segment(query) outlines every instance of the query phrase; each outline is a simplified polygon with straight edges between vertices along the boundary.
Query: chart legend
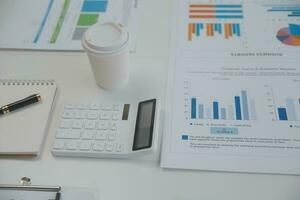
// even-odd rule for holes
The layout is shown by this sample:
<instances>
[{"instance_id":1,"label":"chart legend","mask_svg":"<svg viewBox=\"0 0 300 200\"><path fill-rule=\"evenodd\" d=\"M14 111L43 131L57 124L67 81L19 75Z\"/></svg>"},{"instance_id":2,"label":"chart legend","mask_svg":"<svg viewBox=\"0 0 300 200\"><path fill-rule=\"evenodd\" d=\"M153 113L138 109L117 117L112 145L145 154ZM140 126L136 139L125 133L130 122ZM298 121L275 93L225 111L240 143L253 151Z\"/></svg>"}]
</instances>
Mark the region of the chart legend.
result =
<instances>
[{"instance_id":1,"label":"chart legend","mask_svg":"<svg viewBox=\"0 0 300 200\"><path fill-rule=\"evenodd\" d=\"M269 12L275 14L283 14L288 17L294 18L296 17L300 17L300 4L279 4L277 5L265 5L266 9L267 7L267 12Z\"/></svg>"}]
</instances>

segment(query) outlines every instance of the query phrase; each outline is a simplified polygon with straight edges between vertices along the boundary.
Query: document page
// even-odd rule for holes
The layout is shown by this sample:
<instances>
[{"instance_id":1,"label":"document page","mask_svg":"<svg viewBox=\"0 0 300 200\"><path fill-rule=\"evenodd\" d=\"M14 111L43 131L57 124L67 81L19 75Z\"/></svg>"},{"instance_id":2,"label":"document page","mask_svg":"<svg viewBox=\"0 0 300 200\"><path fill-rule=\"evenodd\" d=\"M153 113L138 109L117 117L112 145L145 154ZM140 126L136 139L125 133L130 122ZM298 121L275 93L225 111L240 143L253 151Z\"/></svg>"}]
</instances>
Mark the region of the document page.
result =
<instances>
[{"instance_id":1,"label":"document page","mask_svg":"<svg viewBox=\"0 0 300 200\"><path fill-rule=\"evenodd\" d=\"M138 4L138 0L29 0L25 1L19 0L2 0L0 3L0 48L9 49L25 49L48 50L67 50L74 51L83 50L81 46L81 39L85 31L93 24L108 21L115 21L121 23L127 27L131 34L133 39L131 42L131 50L135 50L135 35L137 28L138 19L137 14Z\"/></svg>"},{"instance_id":2,"label":"document page","mask_svg":"<svg viewBox=\"0 0 300 200\"><path fill-rule=\"evenodd\" d=\"M166 108L166 119L161 166L168 168L176 168L210 170L270 173L300 174L300 65L300 15L295 11L300 9L300 2L291 0L241 1L236 0L226 1L205 1L185 0L176 2L172 30Z\"/></svg>"},{"instance_id":3,"label":"document page","mask_svg":"<svg viewBox=\"0 0 300 200\"><path fill-rule=\"evenodd\" d=\"M63 187L63 188L59 196L56 192L42 191L36 191L16 190L6 189L0 188L0 200L58 200L58 196L59 198L61 200L97 200L101 199L100 190L99 188L94 187L90 188L80 187Z\"/></svg>"},{"instance_id":4,"label":"document page","mask_svg":"<svg viewBox=\"0 0 300 200\"><path fill-rule=\"evenodd\" d=\"M7 190L0 190L0 200L55 200L57 192L34 191L23 191L13 190L15 191Z\"/></svg>"}]
</instances>

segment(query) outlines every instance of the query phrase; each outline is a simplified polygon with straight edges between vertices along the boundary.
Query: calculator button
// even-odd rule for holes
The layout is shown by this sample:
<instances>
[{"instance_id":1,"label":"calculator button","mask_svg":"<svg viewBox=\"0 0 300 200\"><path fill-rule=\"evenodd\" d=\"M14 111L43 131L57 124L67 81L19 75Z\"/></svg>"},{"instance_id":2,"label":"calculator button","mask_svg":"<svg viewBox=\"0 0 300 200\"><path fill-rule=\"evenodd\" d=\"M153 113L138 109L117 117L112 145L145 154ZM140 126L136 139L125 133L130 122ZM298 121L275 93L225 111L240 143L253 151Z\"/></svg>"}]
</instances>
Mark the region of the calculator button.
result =
<instances>
[{"instance_id":1,"label":"calculator button","mask_svg":"<svg viewBox=\"0 0 300 200\"><path fill-rule=\"evenodd\" d=\"M109 120L110 118L110 114L106 112L101 112L100 115L100 119L103 120Z\"/></svg>"},{"instance_id":2,"label":"calculator button","mask_svg":"<svg viewBox=\"0 0 300 200\"><path fill-rule=\"evenodd\" d=\"M64 140L56 140L53 146L54 149L63 149L64 147Z\"/></svg>"},{"instance_id":3,"label":"calculator button","mask_svg":"<svg viewBox=\"0 0 300 200\"><path fill-rule=\"evenodd\" d=\"M100 130L107 130L108 128L108 123L106 122L100 122L98 128Z\"/></svg>"},{"instance_id":4,"label":"calculator button","mask_svg":"<svg viewBox=\"0 0 300 200\"><path fill-rule=\"evenodd\" d=\"M69 131L70 130L66 131L58 132L57 137L57 138L72 139L78 139L80 138L80 134L81 134L79 130L75 130Z\"/></svg>"},{"instance_id":5,"label":"calculator button","mask_svg":"<svg viewBox=\"0 0 300 200\"><path fill-rule=\"evenodd\" d=\"M88 129L95 129L96 127L96 121L94 120L89 120L85 121L85 128Z\"/></svg>"},{"instance_id":6,"label":"calculator button","mask_svg":"<svg viewBox=\"0 0 300 200\"><path fill-rule=\"evenodd\" d=\"M120 115L117 113L113 113L112 115L112 119L115 120L119 120L120 119Z\"/></svg>"},{"instance_id":7,"label":"calculator button","mask_svg":"<svg viewBox=\"0 0 300 200\"><path fill-rule=\"evenodd\" d=\"M96 140L106 140L106 134L102 132L97 132L96 136Z\"/></svg>"},{"instance_id":8,"label":"calculator button","mask_svg":"<svg viewBox=\"0 0 300 200\"><path fill-rule=\"evenodd\" d=\"M88 111L87 118L88 119L97 119L98 117L98 113L95 111L90 111L89 113Z\"/></svg>"},{"instance_id":9,"label":"calculator button","mask_svg":"<svg viewBox=\"0 0 300 200\"><path fill-rule=\"evenodd\" d=\"M105 110L108 111L112 109L112 105L106 104L102 104L101 106L101 110Z\"/></svg>"},{"instance_id":10,"label":"calculator button","mask_svg":"<svg viewBox=\"0 0 300 200\"><path fill-rule=\"evenodd\" d=\"M80 131L78 130L73 130L71 131L67 131L62 134L60 138L71 139L79 139L80 137Z\"/></svg>"},{"instance_id":11,"label":"calculator button","mask_svg":"<svg viewBox=\"0 0 300 200\"><path fill-rule=\"evenodd\" d=\"M100 105L98 104L92 103L91 105L90 103L89 109L92 110L99 110L100 109Z\"/></svg>"},{"instance_id":12,"label":"calculator button","mask_svg":"<svg viewBox=\"0 0 300 200\"><path fill-rule=\"evenodd\" d=\"M69 140L71 141L67 141L66 144L66 149L69 150L76 150L77 148L78 143L77 140Z\"/></svg>"},{"instance_id":13,"label":"calculator button","mask_svg":"<svg viewBox=\"0 0 300 200\"><path fill-rule=\"evenodd\" d=\"M78 119L84 119L86 116L86 112L81 110L79 112L78 110L75 114L75 118Z\"/></svg>"},{"instance_id":14,"label":"calculator button","mask_svg":"<svg viewBox=\"0 0 300 200\"><path fill-rule=\"evenodd\" d=\"M110 126L111 131L112 130L116 130L117 128L117 124L115 123L111 123Z\"/></svg>"},{"instance_id":15,"label":"calculator button","mask_svg":"<svg viewBox=\"0 0 300 200\"><path fill-rule=\"evenodd\" d=\"M124 150L124 144L117 144L116 147L116 151L119 152L123 152Z\"/></svg>"},{"instance_id":16,"label":"calculator button","mask_svg":"<svg viewBox=\"0 0 300 200\"><path fill-rule=\"evenodd\" d=\"M91 144L92 144L91 141L81 141L80 147L81 148L79 149L85 151L83 150L87 151L90 150Z\"/></svg>"},{"instance_id":17,"label":"calculator button","mask_svg":"<svg viewBox=\"0 0 300 200\"><path fill-rule=\"evenodd\" d=\"M80 137L80 131L76 130L69 131L65 130L61 130L57 131L56 139L57 138L64 139L79 139Z\"/></svg>"},{"instance_id":18,"label":"calculator button","mask_svg":"<svg viewBox=\"0 0 300 200\"><path fill-rule=\"evenodd\" d=\"M116 137L115 134L109 134L108 133L107 138L109 141L114 141Z\"/></svg>"},{"instance_id":19,"label":"calculator button","mask_svg":"<svg viewBox=\"0 0 300 200\"><path fill-rule=\"evenodd\" d=\"M95 135L96 131L93 131L87 130L85 131L84 131L82 135L82 139L85 139L89 140L93 139L94 135Z\"/></svg>"},{"instance_id":20,"label":"calculator button","mask_svg":"<svg viewBox=\"0 0 300 200\"><path fill-rule=\"evenodd\" d=\"M65 104L64 108L67 109L74 109L75 107L75 105L70 103L66 104Z\"/></svg>"},{"instance_id":21,"label":"calculator button","mask_svg":"<svg viewBox=\"0 0 300 200\"><path fill-rule=\"evenodd\" d=\"M79 139L81 134L82 133L78 130L71 130L73 131L69 131L67 135L67 138L70 139Z\"/></svg>"},{"instance_id":22,"label":"calculator button","mask_svg":"<svg viewBox=\"0 0 300 200\"><path fill-rule=\"evenodd\" d=\"M74 120L72 124L72 128L75 129L81 129L83 124L81 120Z\"/></svg>"},{"instance_id":23,"label":"calculator button","mask_svg":"<svg viewBox=\"0 0 300 200\"><path fill-rule=\"evenodd\" d=\"M87 105L85 104L78 104L77 107L79 110L83 110L87 108Z\"/></svg>"},{"instance_id":24,"label":"calculator button","mask_svg":"<svg viewBox=\"0 0 300 200\"><path fill-rule=\"evenodd\" d=\"M67 119L71 119L73 116L73 111L71 110L65 110L62 115L62 118Z\"/></svg>"},{"instance_id":25,"label":"calculator button","mask_svg":"<svg viewBox=\"0 0 300 200\"><path fill-rule=\"evenodd\" d=\"M104 142L96 141L93 146L93 150L98 151L103 151L104 149L104 145L105 147Z\"/></svg>"},{"instance_id":26,"label":"calculator button","mask_svg":"<svg viewBox=\"0 0 300 200\"><path fill-rule=\"evenodd\" d=\"M113 106L113 110L116 111L120 111L122 109L122 105L120 104L114 104Z\"/></svg>"},{"instance_id":27,"label":"calculator button","mask_svg":"<svg viewBox=\"0 0 300 200\"><path fill-rule=\"evenodd\" d=\"M68 133L67 130L62 130L64 129L60 130L57 130L56 138L58 138L62 139L67 138Z\"/></svg>"},{"instance_id":28,"label":"calculator button","mask_svg":"<svg viewBox=\"0 0 300 200\"><path fill-rule=\"evenodd\" d=\"M105 147L106 151L111 152L113 151L113 145L114 147L113 143L106 143L106 149Z\"/></svg>"},{"instance_id":29,"label":"calculator button","mask_svg":"<svg viewBox=\"0 0 300 200\"><path fill-rule=\"evenodd\" d=\"M61 120L59 127L63 129L67 129L70 128L71 124L71 121L69 120Z\"/></svg>"}]
</instances>

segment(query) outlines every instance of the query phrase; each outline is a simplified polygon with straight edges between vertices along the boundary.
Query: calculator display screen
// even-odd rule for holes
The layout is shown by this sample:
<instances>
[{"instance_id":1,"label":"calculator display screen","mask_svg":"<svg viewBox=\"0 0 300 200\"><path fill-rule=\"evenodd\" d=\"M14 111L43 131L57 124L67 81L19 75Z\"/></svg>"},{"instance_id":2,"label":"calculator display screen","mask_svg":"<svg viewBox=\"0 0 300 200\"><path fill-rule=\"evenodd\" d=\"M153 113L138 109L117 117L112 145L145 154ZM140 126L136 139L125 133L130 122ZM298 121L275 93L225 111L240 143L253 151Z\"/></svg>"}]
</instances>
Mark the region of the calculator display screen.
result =
<instances>
[{"instance_id":1,"label":"calculator display screen","mask_svg":"<svg viewBox=\"0 0 300 200\"><path fill-rule=\"evenodd\" d=\"M139 103L136 122L134 139L133 146L133 151L138 150L149 148L150 148L152 144L153 134L154 119L155 113L156 99L152 99L150 100L144 101Z\"/></svg>"}]
</instances>

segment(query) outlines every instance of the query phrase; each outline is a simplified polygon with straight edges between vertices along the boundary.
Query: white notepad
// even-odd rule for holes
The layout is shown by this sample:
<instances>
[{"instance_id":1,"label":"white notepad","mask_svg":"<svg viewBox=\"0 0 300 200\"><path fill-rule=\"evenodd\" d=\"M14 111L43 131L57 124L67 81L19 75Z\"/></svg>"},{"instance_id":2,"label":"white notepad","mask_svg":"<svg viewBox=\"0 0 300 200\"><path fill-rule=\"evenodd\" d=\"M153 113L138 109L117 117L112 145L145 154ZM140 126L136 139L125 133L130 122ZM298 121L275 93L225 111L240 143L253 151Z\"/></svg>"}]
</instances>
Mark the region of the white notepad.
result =
<instances>
[{"instance_id":1,"label":"white notepad","mask_svg":"<svg viewBox=\"0 0 300 200\"><path fill-rule=\"evenodd\" d=\"M50 116L56 91L56 83L52 80L0 80L0 107L6 105L34 94L40 94L43 101L20 109L0 117L0 155L20 155L35 156L39 154L42 146L45 133L47 129L48 120Z\"/></svg>"}]
</instances>

